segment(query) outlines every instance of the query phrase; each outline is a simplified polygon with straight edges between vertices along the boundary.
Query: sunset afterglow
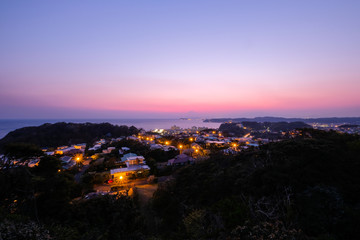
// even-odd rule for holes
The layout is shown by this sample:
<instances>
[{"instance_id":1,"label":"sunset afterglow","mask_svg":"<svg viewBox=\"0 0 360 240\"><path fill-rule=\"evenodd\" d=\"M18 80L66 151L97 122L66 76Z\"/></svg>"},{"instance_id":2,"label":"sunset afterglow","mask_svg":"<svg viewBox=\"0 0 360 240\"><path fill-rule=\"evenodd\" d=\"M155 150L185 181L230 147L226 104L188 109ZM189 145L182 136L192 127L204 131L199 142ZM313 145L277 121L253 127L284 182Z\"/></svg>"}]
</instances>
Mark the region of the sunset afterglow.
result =
<instances>
[{"instance_id":1,"label":"sunset afterglow","mask_svg":"<svg viewBox=\"0 0 360 240\"><path fill-rule=\"evenodd\" d=\"M360 3L354 0L346 4L341 1L300 1L296 2L278 1L274 4L269 1L176 1L109 1L105 3L93 1L60 1L56 4L46 1L7 1L0 4L0 27L2 34L0 41L0 114L1 118L103 117L133 118L144 117L225 117L270 115L303 117L340 116L360 116L360 25Z\"/></svg>"}]
</instances>

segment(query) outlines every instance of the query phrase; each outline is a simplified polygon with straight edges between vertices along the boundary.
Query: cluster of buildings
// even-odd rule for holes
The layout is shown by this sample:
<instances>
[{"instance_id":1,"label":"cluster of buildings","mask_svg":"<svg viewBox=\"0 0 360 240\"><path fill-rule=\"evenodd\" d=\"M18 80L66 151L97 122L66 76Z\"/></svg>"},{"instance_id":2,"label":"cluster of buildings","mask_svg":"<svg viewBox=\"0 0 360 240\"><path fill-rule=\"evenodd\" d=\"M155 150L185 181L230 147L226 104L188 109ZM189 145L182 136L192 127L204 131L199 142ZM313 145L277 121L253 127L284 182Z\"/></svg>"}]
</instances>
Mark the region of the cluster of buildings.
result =
<instances>
[{"instance_id":1,"label":"cluster of buildings","mask_svg":"<svg viewBox=\"0 0 360 240\"><path fill-rule=\"evenodd\" d=\"M179 141L188 142L191 144L183 145L183 149L186 145L191 150L193 154L200 152L209 152L205 149L210 149L214 147L219 148L224 148L225 152L237 152L250 147L257 147L263 143L267 143L270 141L267 139L255 138L249 134L242 137L225 137L222 133L217 130L211 129L201 129L194 127L190 129L181 129L178 127L174 126L171 131L164 131L163 136L170 136ZM165 143L165 146L169 145L169 143ZM181 148L180 144L177 148Z\"/></svg>"},{"instance_id":2,"label":"cluster of buildings","mask_svg":"<svg viewBox=\"0 0 360 240\"><path fill-rule=\"evenodd\" d=\"M76 144L69 146L60 146L53 150L52 151L46 148L42 149L45 154L51 156L55 155L60 156L59 158L61 161L64 169L68 169L74 166L82 160L83 158L86 147L86 143L79 143L81 144ZM31 168L33 166L27 165ZM39 159L36 160L39 161Z\"/></svg>"},{"instance_id":3,"label":"cluster of buildings","mask_svg":"<svg viewBox=\"0 0 360 240\"><path fill-rule=\"evenodd\" d=\"M137 175L150 170L150 168L146 163L145 159L143 156L139 156L133 153L128 153L121 157L121 162L126 164L126 167L122 168L111 169L110 172L111 178L111 182L123 182L129 179L130 178L136 177Z\"/></svg>"},{"instance_id":4,"label":"cluster of buildings","mask_svg":"<svg viewBox=\"0 0 360 240\"><path fill-rule=\"evenodd\" d=\"M156 129L151 132L142 131L137 135L107 139L100 139L88 148L88 151L96 153L92 157L97 158L115 152L119 155L118 166L124 166L120 168L109 169L112 180L120 179L125 179L142 172L150 170L150 168L146 163L145 158L132 153L130 147L124 147L118 148L113 144L125 140L130 140L137 141L149 147L150 151L160 150L165 152L174 151L178 152L178 155L168 160L166 163L162 162L159 166L176 166L188 164L193 164L205 158L214 150L219 150L226 154L233 154L249 148L255 148L262 144L268 143L270 139L255 138L252 131L241 137L228 136L224 136L223 133L215 129L211 129L194 127L186 129L174 126L169 129ZM69 146L60 146L54 149L43 149L44 153L48 155L57 155L62 162L64 169L69 169L84 159L85 150L87 146L85 143L82 143ZM353 133L360 133L360 125L338 124L319 124L315 123L311 125L315 128L326 130L335 130L340 132ZM30 167L38 166L39 158L33 158L22 162L14 160L13 164L21 164ZM291 137L299 134L294 130L282 134L287 134Z\"/></svg>"},{"instance_id":5,"label":"cluster of buildings","mask_svg":"<svg viewBox=\"0 0 360 240\"><path fill-rule=\"evenodd\" d=\"M311 124L314 129L316 129L328 131L333 130L341 133L356 134L360 134L360 125L356 124L349 124L345 123L341 124L335 124L329 123L331 124L321 123L313 123Z\"/></svg>"}]
</instances>

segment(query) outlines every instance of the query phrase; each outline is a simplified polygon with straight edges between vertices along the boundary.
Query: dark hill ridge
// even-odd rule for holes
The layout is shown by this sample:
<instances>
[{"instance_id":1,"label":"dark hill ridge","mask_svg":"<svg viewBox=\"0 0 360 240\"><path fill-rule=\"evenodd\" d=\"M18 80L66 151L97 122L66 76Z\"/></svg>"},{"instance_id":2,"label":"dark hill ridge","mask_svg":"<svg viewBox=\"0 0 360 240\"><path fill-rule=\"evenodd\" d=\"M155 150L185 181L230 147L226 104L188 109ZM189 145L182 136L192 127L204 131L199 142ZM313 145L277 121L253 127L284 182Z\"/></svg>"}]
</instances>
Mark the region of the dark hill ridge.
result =
<instances>
[{"instance_id":1,"label":"dark hill ridge","mask_svg":"<svg viewBox=\"0 0 360 240\"><path fill-rule=\"evenodd\" d=\"M130 127L113 125L109 123L102 123L98 124L88 123L81 124L77 123L72 123L58 122L60 123L51 124L47 123L37 127L26 127L15 130L9 133L3 138L0 141L0 150L5 145L9 143L20 142L36 144L41 147L54 147L63 145L67 145L79 143L90 143L95 140L107 136L116 137L132 135L138 133L138 129L132 126Z\"/></svg>"},{"instance_id":2,"label":"dark hill ridge","mask_svg":"<svg viewBox=\"0 0 360 240\"><path fill-rule=\"evenodd\" d=\"M239 123L244 121L261 122L292 122L319 123L327 124L332 123L336 123L343 124L341 123L356 124L360 124L360 117L345 117L339 118L335 117L331 118L293 118L273 117L257 117L253 118L223 118L205 119L204 122L235 122Z\"/></svg>"},{"instance_id":3,"label":"dark hill ridge","mask_svg":"<svg viewBox=\"0 0 360 240\"><path fill-rule=\"evenodd\" d=\"M244 121L240 123L245 127L246 127L246 130L237 125L239 123L222 123L219 128L219 130L225 133L236 136L241 136L249 132L249 130L253 130L258 131L265 130L267 129L272 132L276 132L289 131L302 128L312 128L311 126L303 122L260 122Z\"/></svg>"},{"instance_id":4,"label":"dark hill ridge","mask_svg":"<svg viewBox=\"0 0 360 240\"><path fill-rule=\"evenodd\" d=\"M243 126L254 130L263 130L268 129L271 131L275 132L288 131L301 128L312 128L311 126L303 122L242 122Z\"/></svg>"}]
</instances>

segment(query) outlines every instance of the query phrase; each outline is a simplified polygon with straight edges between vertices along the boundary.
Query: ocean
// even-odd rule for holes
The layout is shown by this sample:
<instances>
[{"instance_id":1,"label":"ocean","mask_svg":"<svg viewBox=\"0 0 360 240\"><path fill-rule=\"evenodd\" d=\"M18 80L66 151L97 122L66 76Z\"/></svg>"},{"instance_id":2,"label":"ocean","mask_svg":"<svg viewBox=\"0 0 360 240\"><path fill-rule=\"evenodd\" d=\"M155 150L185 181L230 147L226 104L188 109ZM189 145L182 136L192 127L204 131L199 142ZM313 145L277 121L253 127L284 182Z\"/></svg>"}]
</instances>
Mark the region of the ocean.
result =
<instances>
[{"instance_id":1,"label":"ocean","mask_svg":"<svg viewBox=\"0 0 360 240\"><path fill-rule=\"evenodd\" d=\"M102 123L107 122L116 125L121 125L134 126L138 128L142 128L147 131L155 129L168 129L175 125L184 128L190 128L194 126L198 127L217 128L220 126L220 123L203 122L203 119L189 119L185 120L181 119L0 119L0 139L10 132L19 128L33 126L39 126L45 123L67 122L80 123L84 123L88 122L93 123Z\"/></svg>"}]
</instances>

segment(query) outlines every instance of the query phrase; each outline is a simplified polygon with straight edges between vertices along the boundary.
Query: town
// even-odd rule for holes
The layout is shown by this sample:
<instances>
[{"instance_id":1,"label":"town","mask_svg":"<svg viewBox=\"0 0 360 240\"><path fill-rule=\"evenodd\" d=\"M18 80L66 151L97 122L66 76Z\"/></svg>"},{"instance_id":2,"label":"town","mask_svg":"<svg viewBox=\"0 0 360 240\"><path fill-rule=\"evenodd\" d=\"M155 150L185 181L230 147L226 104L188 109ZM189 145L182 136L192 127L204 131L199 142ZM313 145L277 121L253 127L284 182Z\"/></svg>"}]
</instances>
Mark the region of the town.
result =
<instances>
[{"instance_id":1,"label":"town","mask_svg":"<svg viewBox=\"0 0 360 240\"><path fill-rule=\"evenodd\" d=\"M243 236L243 232L227 232L234 226L249 218L270 222L271 218L282 219L270 228L270 233L281 227L280 235L302 236L300 229L285 229L284 225L287 203L295 204L295 199L307 198L312 207L322 203L315 198L310 200L307 192L301 189L308 189L307 180L319 185L326 179L332 185L334 176L348 179L340 186L351 195L354 190L346 190L348 181L357 181L357 154L359 150L359 135L346 133L358 130L358 126L316 126L327 130L319 130L311 125L300 122L243 122L239 123L225 122L218 128L195 127L184 129L174 126L169 129L155 129L151 131L107 124L79 124L67 123L45 124L39 127L19 129L11 133L4 139L13 141L3 146L0 169L2 205L5 210L6 222L0 226L3 236L13 235L15 231L8 227L24 228L31 232L44 235L43 239L47 239L45 234L60 235L59 239L81 239L77 234L82 234L82 239L92 239L90 235L104 236L100 229L109 229L109 234L123 233L128 239L135 233L156 236L161 235L165 240L173 231L178 236L207 236L212 233L203 232L199 226L193 230L192 226L199 218L207 230L216 227L216 235ZM84 141L74 144L56 146L55 142L71 141L65 129L71 129L72 139L80 139L76 132L86 132L92 141ZM311 194L326 190L325 196L335 203L338 195L332 187L314 187ZM41 142L53 146L40 148L32 142L42 140L37 137L39 133L59 133ZM115 218L128 224L115 225L114 229L105 224L108 218ZM30 216L32 220L24 219L26 226L13 222L11 216ZM222 215L219 223L206 222L206 210L211 218ZM315 223L312 216L299 212L298 216ZM52 224L46 224L46 220L59 221L60 227L54 229ZM15 137L20 136L23 140L27 134L27 142L15 142ZM241 219L225 228L223 223L230 223L234 219ZM250 200L254 193L260 194L257 200ZM320 211L328 213L334 209L326 208ZM341 159L345 156L349 163L343 164ZM251 223L244 222L244 227L252 227ZM337 214L343 210L335 208ZM291 180L296 182L289 187ZM305 224L304 229L310 232ZM227 218L230 213L235 215ZM321 219L323 214L316 217Z\"/></svg>"},{"instance_id":2,"label":"town","mask_svg":"<svg viewBox=\"0 0 360 240\"><path fill-rule=\"evenodd\" d=\"M53 156L59 159L62 165L58 170L73 174L76 183L81 183L86 186L80 199L88 199L104 195L132 195L135 191L148 200L156 190L158 185L172 178L172 174L178 169L187 165L193 165L208 159L211 154L220 153L226 155L232 155L257 148L261 145L295 137L301 134L295 127L310 127L347 133L358 133L360 128L356 125L322 125L314 123L312 126L299 124L281 123L281 128L287 130L279 130L279 126L269 125L252 122L234 123L229 122L221 125L219 129L212 129L201 127L194 127L187 129L174 126L169 129L155 129L151 131L140 130L137 135L121 136L116 138L108 137L99 139L91 144L81 143L68 146L62 146L41 149L45 156ZM43 156L30 156L26 159L7 155L1 155L1 168L23 166L31 168L38 166Z\"/></svg>"}]
</instances>

